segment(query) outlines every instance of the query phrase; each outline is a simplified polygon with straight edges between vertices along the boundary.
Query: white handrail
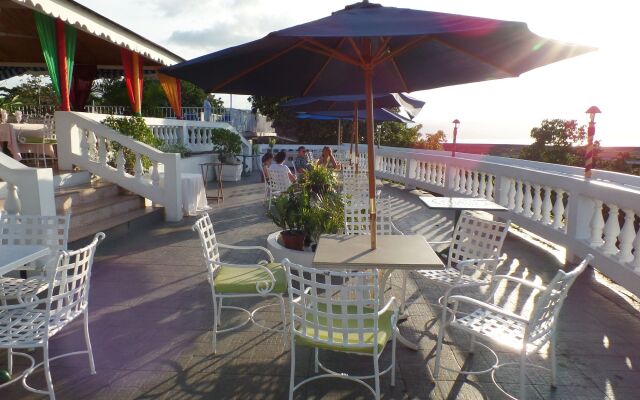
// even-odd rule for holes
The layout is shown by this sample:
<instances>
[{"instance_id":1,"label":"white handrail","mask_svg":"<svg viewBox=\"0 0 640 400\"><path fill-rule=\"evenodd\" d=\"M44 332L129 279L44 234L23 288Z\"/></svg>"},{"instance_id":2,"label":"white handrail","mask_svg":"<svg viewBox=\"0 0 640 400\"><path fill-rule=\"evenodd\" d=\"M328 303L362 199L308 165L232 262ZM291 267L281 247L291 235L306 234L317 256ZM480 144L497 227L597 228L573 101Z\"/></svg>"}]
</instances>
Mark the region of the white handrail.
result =
<instances>
[{"instance_id":1,"label":"white handrail","mask_svg":"<svg viewBox=\"0 0 640 400\"><path fill-rule=\"evenodd\" d=\"M165 218L169 221L179 221L182 217L182 204L180 182L179 154L162 152L150 146L132 139L102 124L89 114L73 112L56 112L55 116L58 141L59 169L70 169L75 165L135 193L165 206ZM135 156L134 171L127 171L125 167L125 156L122 149L116 153L109 150L111 145L117 143ZM145 158L151 161L152 166L148 169L143 166Z\"/></svg>"}]
</instances>

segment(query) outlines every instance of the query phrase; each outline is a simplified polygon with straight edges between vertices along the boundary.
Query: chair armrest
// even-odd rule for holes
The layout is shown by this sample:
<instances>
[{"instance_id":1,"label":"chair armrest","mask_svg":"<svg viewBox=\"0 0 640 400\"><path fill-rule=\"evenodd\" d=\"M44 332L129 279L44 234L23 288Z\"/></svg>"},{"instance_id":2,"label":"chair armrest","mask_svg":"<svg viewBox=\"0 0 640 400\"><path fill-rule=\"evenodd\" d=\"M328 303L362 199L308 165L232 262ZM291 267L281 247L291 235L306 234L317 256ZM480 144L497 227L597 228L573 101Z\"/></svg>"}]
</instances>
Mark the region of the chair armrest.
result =
<instances>
[{"instance_id":1,"label":"chair armrest","mask_svg":"<svg viewBox=\"0 0 640 400\"><path fill-rule=\"evenodd\" d=\"M262 251L267 254L269 263L270 262L274 262L274 258L271 252L267 249L261 246L241 246L229 245L221 243L218 243L218 247L223 248L243 251L258 250Z\"/></svg>"},{"instance_id":2,"label":"chair armrest","mask_svg":"<svg viewBox=\"0 0 640 400\"><path fill-rule=\"evenodd\" d=\"M500 280L506 280L518 283L537 290L542 291L546 290L546 286L537 284L534 282L528 280L507 275L495 275L494 278L494 283Z\"/></svg>"},{"instance_id":3,"label":"chair armrest","mask_svg":"<svg viewBox=\"0 0 640 400\"><path fill-rule=\"evenodd\" d=\"M303 296L299 296L296 298L291 300L292 303L299 303L301 301L302 297ZM305 294L309 294L310 290L311 292L311 287L307 287L304 291Z\"/></svg>"},{"instance_id":4,"label":"chair armrest","mask_svg":"<svg viewBox=\"0 0 640 400\"><path fill-rule=\"evenodd\" d=\"M501 259L499 258L480 258L478 259L468 259L460 261L456 264L456 268L463 274L464 274L466 268L477 269L476 263L490 263L492 262L497 264Z\"/></svg>"},{"instance_id":5,"label":"chair armrest","mask_svg":"<svg viewBox=\"0 0 640 400\"><path fill-rule=\"evenodd\" d=\"M388 301L383 308L379 310L378 315L379 316L386 312L390 309L393 309L395 313L397 313L399 309L399 305L397 300L396 298L392 296Z\"/></svg>"},{"instance_id":6,"label":"chair armrest","mask_svg":"<svg viewBox=\"0 0 640 400\"><path fill-rule=\"evenodd\" d=\"M497 306L470 297L459 295L449 296L448 301L451 302L464 303L474 305L480 308L488 310L495 313L518 321L527 324L529 323L529 319L522 316L506 310Z\"/></svg>"},{"instance_id":7,"label":"chair armrest","mask_svg":"<svg viewBox=\"0 0 640 400\"><path fill-rule=\"evenodd\" d=\"M430 246L435 245L442 245L449 244L453 241L450 240L448 241L427 241L427 242Z\"/></svg>"},{"instance_id":8,"label":"chair armrest","mask_svg":"<svg viewBox=\"0 0 640 400\"><path fill-rule=\"evenodd\" d=\"M393 234L398 235L403 235L404 237L404 233L396 227L394 223L391 221L390 220L390 224Z\"/></svg>"}]
</instances>

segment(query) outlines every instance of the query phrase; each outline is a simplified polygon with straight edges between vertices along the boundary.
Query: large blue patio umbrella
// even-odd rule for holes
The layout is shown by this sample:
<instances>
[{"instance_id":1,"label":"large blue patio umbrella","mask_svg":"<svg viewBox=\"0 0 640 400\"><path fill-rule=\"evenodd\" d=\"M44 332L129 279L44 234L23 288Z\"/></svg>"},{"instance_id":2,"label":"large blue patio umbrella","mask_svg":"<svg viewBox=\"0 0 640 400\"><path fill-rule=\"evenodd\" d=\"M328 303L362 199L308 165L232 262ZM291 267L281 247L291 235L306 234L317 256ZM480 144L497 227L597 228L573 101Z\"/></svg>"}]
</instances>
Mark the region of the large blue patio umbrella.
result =
<instances>
[{"instance_id":1,"label":"large blue patio umbrella","mask_svg":"<svg viewBox=\"0 0 640 400\"><path fill-rule=\"evenodd\" d=\"M350 111L354 110L365 109L366 103L366 97L362 94L354 95L316 96L311 96L295 98L280 104L280 106L296 111L309 112L339 111ZM403 93L373 94L373 105L374 109L402 107L412 119L416 117L424 106L425 102Z\"/></svg>"},{"instance_id":2,"label":"large blue patio umbrella","mask_svg":"<svg viewBox=\"0 0 640 400\"><path fill-rule=\"evenodd\" d=\"M479 81L515 77L529 70L588 52L594 48L577 46L543 38L531 32L525 23L381 6L364 0L333 13L328 17L274 32L261 39L219 51L166 68L163 73L195 83L206 91L269 96L310 96L364 94L366 99L370 209L371 213L371 231L376 232L373 124L373 93L409 92ZM372 249L376 244L376 235L371 235Z\"/></svg>"}]
</instances>

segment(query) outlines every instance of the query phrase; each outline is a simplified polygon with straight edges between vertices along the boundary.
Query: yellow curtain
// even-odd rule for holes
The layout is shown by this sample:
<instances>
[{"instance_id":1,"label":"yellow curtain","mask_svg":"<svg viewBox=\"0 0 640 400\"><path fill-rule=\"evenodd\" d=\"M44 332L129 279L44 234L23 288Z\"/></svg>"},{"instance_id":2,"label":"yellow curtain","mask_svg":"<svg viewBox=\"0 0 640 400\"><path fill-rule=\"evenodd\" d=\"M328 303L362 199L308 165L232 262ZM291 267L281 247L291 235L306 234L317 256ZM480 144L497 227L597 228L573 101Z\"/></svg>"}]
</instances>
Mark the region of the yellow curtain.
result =
<instances>
[{"instance_id":1,"label":"yellow curtain","mask_svg":"<svg viewBox=\"0 0 640 400\"><path fill-rule=\"evenodd\" d=\"M158 72L158 78L160 82L161 86L170 105L174 111L178 119L182 119L181 100L181 87L179 79L162 74Z\"/></svg>"}]
</instances>

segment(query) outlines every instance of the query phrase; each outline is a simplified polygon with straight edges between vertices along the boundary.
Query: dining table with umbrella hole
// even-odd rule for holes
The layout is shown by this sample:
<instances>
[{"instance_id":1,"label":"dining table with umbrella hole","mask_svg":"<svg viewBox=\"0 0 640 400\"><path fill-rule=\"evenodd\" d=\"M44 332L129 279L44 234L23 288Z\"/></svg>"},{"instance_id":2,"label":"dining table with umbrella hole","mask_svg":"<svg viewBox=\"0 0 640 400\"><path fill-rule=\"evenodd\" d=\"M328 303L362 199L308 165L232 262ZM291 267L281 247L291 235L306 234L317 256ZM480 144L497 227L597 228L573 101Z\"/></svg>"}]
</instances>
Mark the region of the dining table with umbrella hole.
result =
<instances>
[{"instance_id":1,"label":"dining table with umbrella hole","mask_svg":"<svg viewBox=\"0 0 640 400\"><path fill-rule=\"evenodd\" d=\"M273 32L262 38L161 69L165 74L189 81L209 92L272 96L311 96L365 94L367 148L371 229L375 232L375 155L373 117L374 93L412 92L474 82L515 77L532 69L589 52L595 48L564 43L539 36L528 29L526 23L385 6L364 1L347 6L324 18ZM370 235L371 248L375 249L377 237Z\"/></svg>"}]
</instances>

